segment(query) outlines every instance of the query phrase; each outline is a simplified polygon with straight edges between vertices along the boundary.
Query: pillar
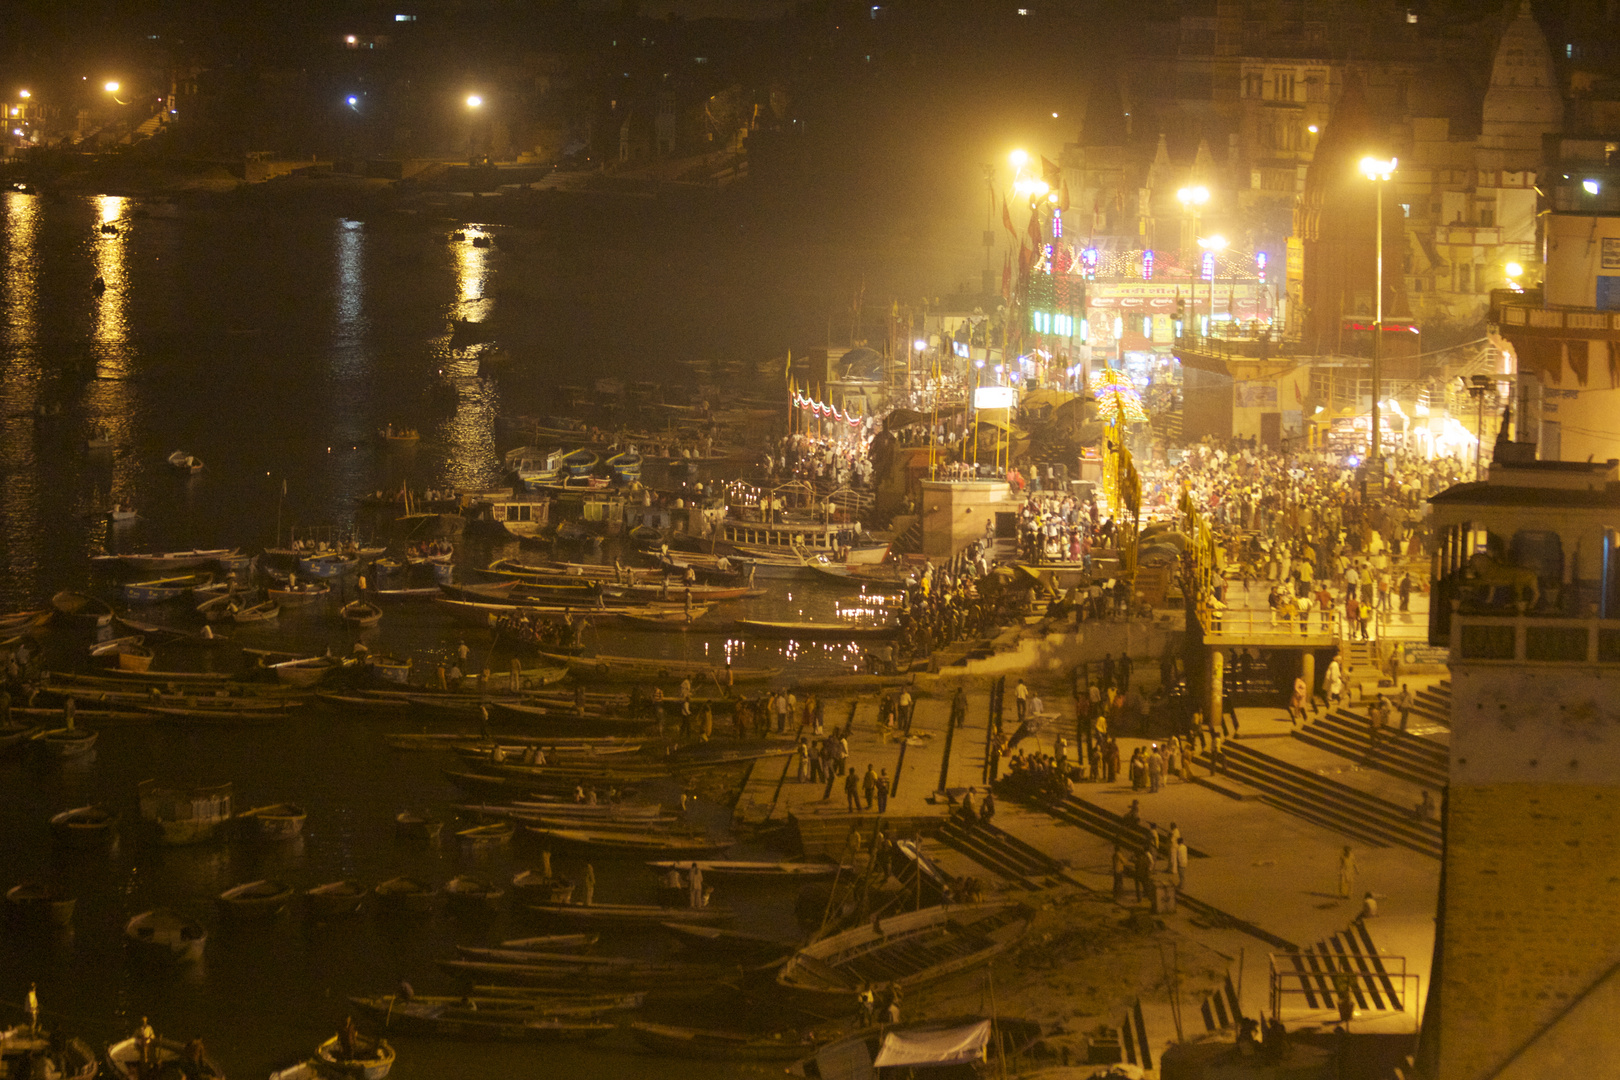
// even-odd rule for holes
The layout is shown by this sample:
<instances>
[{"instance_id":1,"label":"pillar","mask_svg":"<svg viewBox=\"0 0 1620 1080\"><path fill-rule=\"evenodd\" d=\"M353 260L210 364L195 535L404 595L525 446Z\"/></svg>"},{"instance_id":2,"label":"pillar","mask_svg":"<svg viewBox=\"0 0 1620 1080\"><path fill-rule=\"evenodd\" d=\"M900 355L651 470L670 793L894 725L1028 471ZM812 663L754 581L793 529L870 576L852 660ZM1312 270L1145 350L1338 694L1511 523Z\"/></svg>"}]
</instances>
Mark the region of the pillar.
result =
<instances>
[{"instance_id":1,"label":"pillar","mask_svg":"<svg viewBox=\"0 0 1620 1080\"><path fill-rule=\"evenodd\" d=\"M1224 652L1220 647L1211 648L1210 661L1210 680L1208 722L1218 730L1222 711L1224 671Z\"/></svg>"},{"instance_id":2,"label":"pillar","mask_svg":"<svg viewBox=\"0 0 1620 1080\"><path fill-rule=\"evenodd\" d=\"M1316 692L1315 673L1315 658L1314 651L1307 649L1302 652L1301 660L1302 664L1301 675L1307 691L1306 710L1310 710L1310 704Z\"/></svg>"}]
</instances>

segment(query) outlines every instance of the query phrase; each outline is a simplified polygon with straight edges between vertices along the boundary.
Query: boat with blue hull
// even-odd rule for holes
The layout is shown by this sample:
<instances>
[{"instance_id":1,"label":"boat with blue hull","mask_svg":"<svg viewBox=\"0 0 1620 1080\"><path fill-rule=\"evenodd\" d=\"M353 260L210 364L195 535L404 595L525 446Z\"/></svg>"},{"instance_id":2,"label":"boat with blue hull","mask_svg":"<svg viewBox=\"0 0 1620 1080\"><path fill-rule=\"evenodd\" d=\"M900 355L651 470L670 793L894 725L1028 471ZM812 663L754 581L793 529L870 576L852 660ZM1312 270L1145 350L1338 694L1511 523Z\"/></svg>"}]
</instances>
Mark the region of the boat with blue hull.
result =
<instances>
[{"instance_id":1,"label":"boat with blue hull","mask_svg":"<svg viewBox=\"0 0 1620 1080\"><path fill-rule=\"evenodd\" d=\"M125 602L132 604L154 604L176 599L212 582L213 573L202 573L160 578L142 582L125 584L122 589Z\"/></svg>"},{"instance_id":2,"label":"boat with blue hull","mask_svg":"<svg viewBox=\"0 0 1620 1080\"><path fill-rule=\"evenodd\" d=\"M567 476L576 477L586 476L593 472L601 461L600 454L583 447L572 451L563 456L559 462L561 469Z\"/></svg>"},{"instance_id":3,"label":"boat with blue hull","mask_svg":"<svg viewBox=\"0 0 1620 1080\"><path fill-rule=\"evenodd\" d=\"M614 455L607 460L607 465L612 471L616 479L626 483L631 483L640 481L643 458L634 448Z\"/></svg>"},{"instance_id":4,"label":"boat with blue hull","mask_svg":"<svg viewBox=\"0 0 1620 1080\"><path fill-rule=\"evenodd\" d=\"M297 561L298 572L317 578L335 578L354 571L358 566L359 558L337 552L301 557Z\"/></svg>"}]
</instances>

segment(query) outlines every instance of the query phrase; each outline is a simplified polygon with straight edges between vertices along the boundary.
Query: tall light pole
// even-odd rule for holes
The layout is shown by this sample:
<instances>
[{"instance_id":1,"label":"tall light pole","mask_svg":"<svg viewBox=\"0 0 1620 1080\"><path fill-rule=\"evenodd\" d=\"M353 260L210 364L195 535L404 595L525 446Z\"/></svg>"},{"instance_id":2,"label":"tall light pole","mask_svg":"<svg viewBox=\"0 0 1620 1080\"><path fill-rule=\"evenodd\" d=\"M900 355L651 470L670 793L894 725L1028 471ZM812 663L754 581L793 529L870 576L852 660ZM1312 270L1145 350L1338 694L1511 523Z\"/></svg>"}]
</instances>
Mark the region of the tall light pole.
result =
<instances>
[{"instance_id":1,"label":"tall light pole","mask_svg":"<svg viewBox=\"0 0 1620 1080\"><path fill-rule=\"evenodd\" d=\"M1210 297L1210 325L1208 329L1213 330L1216 264L1219 254L1227 248L1228 242L1223 235L1215 235L1207 238L1197 237L1197 244L1201 251L1208 254L1210 259L1209 291ZM1194 300L1194 308L1195 322L1197 317L1196 294ZM1200 256L1199 276L1201 277L1203 256Z\"/></svg>"},{"instance_id":2,"label":"tall light pole","mask_svg":"<svg viewBox=\"0 0 1620 1080\"><path fill-rule=\"evenodd\" d=\"M1183 208L1184 214L1191 212L1193 224L1190 236L1196 241L1199 229L1201 207L1208 202L1210 196L1207 187L1196 185L1182 188L1177 191L1177 198ZM1195 271L1191 284L1194 327L1197 328L1197 318L1196 285L1200 271ZM1191 245L1184 241L1180 246L1183 261Z\"/></svg>"},{"instance_id":3,"label":"tall light pole","mask_svg":"<svg viewBox=\"0 0 1620 1080\"><path fill-rule=\"evenodd\" d=\"M464 100L469 113L468 128L469 137L468 146L468 166L474 165L476 132L476 115L485 102L479 94L471 94Z\"/></svg>"},{"instance_id":4,"label":"tall light pole","mask_svg":"<svg viewBox=\"0 0 1620 1080\"><path fill-rule=\"evenodd\" d=\"M1382 483L1380 412L1381 354L1383 298L1383 245L1382 210L1384 199L1384 187L1397 167L1398 159L1392 157L1386 161L1369 156L1360 161L1361 173L1374 183L1376 206L1376 252L1375 315L1372 360L1372 392L1370 446L1369 459L1378 470L1379 483Z\"/></svg>"}]
</instances>

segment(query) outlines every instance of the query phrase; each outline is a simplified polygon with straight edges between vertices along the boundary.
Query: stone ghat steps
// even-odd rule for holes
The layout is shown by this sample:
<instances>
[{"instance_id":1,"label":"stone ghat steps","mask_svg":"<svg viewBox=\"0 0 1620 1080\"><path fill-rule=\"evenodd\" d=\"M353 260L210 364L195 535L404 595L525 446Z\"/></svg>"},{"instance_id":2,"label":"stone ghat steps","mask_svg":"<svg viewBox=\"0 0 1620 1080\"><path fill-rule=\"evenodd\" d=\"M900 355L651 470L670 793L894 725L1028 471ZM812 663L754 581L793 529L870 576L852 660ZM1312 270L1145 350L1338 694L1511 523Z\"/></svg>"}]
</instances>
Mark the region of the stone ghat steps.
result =
<instances>
[{"instance_id":1,"label":"stone ghat steps","mask_svg":"<svg viewBox=\"0 0 1620 1080\"><path fill-rule=\"evenodd\" d=\"M950 819L935 833L934 839L1005 879L1028 889L1041 889L1058 881L1075 884L1060 864L1037 849L992 824L977 824L967 829L957 819Z\"/></svg>"},{"instance_id":2,"label":"stone ghat steps","mask_svg":"<svg viewBox=\"0 0 1620 1080\"><path fill-rule=\"evenodd\" d=\"M1236 741L1226 741L1223 748L1224 763L1218 771L1259 791L1266 802L1294 815L1375 846L1400 846L1439 859L1443 845L1437 823L1416 819L1409 809L1327 778ZM1208 753L1200 755L1200 762L1208 767Z\"/></svg>"},{"instance_id":3,"label":"stone ghat steps","mask_svg":"<svg viewBox=\"0 0 1620 1080\"><path fill-rule=\"evenodd\" d=\"M1358 919L1352 926L1313 946L1288 954L1287 958L1296 976L1290 983L1301 993L1288 995L1291 1001L1302 1001L1305 1008L1313 1010L1331 1010L1336 1007L1338 983L1345 982L1358 1010L1362 1012L1400 1012L1406 1009L1403 986L1386 967L1363 922Z\"/></svg>"},{"instance_id":4,"label":"stone ghat steps","mask_svg":"<svg viewBox=\"0 0 1620 1080\"><path fill-rule=\"evenodd\" d=\"M1293 733L1294 738L1427 789L1438 790L1448 783L1449 761L1442 753L1438 758L1425 749L1411 745L1423 740L1388 729L1374 747L1368 734L1366 720L1345 709L1314 721Z\"/></svg>"}]
</instances>

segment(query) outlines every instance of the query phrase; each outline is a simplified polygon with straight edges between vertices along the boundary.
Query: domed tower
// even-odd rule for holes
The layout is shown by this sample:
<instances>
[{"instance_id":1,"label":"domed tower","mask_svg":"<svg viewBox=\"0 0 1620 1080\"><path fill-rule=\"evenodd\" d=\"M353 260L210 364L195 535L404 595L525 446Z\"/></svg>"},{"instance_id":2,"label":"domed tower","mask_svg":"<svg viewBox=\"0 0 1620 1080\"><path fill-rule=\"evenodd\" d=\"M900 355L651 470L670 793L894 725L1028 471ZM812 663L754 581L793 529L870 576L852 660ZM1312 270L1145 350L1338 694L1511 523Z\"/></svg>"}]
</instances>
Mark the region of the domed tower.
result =
<instances>
[{"instance_id":1,"label":"domed tower","mask_svg":"<svg viewBox=\"0 0 1620 1080\"><path fill-rule=\"evenodd\" d=\"M1541 165L1543 135L1562 130L1563 103L1547 40L1530 12L1529 0L1519 0L1517 13L1504 32L1494 58L1490 84L1483 102L1482 128L1476 158L1479 169L1486 171L1533 171Z\"/></svg>"}]
</instances>

